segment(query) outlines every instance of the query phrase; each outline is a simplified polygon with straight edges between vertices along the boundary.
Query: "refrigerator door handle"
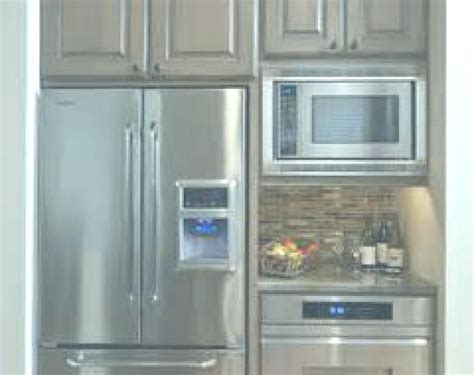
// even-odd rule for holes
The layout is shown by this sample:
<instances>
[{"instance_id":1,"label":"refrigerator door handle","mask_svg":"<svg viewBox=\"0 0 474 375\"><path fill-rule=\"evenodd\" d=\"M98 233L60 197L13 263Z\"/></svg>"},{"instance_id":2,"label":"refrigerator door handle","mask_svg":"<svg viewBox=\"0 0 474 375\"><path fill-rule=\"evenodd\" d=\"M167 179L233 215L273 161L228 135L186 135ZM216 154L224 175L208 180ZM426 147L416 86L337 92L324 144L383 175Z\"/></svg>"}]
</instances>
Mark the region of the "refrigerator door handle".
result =
<instances>
[{"instance_id":1,"label":"refrigerator door handle","mask_svg":"<svg viewBox=\"0 0 474 375\"><path fill-rule=\"evenodd\" d=\"M134 272L134 242L133 197L133 155L132 151L133 145L133 131L131 122L126 124L125 131L125 194L126 218L126 233L127 239L126 243L128 254L128 262L127 260L128 268L128 281L129 289L128 287L129 294L128 294L130 301L134 301L134 281L135 277Z\"/></svg>"},{"instance_id":2,"label":"refrigerator door handle","mask_svg":"<svg viewBox=\"0 0 474 375\"><path fill-rule=\"evenodd\" d=\"M67 365L72 368L95 368L99 367L118 368L137 368L141 367L154 368L175 368L198 369L204 370L213 368L217 366L217 358L210 358L199 361L162 361L144 360L120 359L108 360L92 359L90 360L84 359L81 355L76 358L67 357L66 360Z\"/></svg>"},{"instance_id":3,"label":"refrigerator door handle","mask_svg":"<svg viewBox=\"0 0 474 375\"><path fill-rule=\"evenodd\" d=\"M150 154L152 175L151 184L151 220L150 219L151 227L150 245L153 253L153 278L152 295L151 297L153 301L158 301L159 297L158 274L158 266L157 264L158 258L156 246L157 242L157 197L159 196L158 169L159 163L157 162L158 156L158 148L157 123L153 120L150 124L150 128L149 132L150 136Z\"/></svg>"}]
</instances>

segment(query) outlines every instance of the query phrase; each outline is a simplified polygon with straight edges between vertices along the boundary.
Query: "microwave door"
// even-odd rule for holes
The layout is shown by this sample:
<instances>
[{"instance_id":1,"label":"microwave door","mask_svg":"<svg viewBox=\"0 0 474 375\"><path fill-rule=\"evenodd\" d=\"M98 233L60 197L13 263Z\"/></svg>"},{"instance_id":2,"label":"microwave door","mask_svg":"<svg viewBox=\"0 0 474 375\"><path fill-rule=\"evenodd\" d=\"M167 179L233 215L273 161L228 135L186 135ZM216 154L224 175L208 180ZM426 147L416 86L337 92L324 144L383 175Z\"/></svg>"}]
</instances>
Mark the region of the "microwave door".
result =
<instances>
[{"instance_id":1,"label":"microwave door","mask_svg":"<svg viewBox=\"0 0 474 375\"><path fill-rule=\"evenodd\" d=\"M409 159L413 157L413 130L411 91L411 84L407 82L319 82L302 85L301 95L302 107L299 130L298 145L299 150L298 155L303 158L314 159Z\"/></svg>"}]
</instances>

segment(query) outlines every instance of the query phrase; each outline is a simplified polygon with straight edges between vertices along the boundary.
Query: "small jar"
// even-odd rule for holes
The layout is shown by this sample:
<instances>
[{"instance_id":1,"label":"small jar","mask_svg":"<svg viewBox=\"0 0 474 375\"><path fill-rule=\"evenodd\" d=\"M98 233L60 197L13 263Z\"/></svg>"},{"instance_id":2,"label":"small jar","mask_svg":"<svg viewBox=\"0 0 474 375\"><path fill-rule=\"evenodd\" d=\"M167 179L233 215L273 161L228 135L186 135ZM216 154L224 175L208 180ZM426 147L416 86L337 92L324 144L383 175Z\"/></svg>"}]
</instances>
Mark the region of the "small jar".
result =
<instances>
[{"instance_id":1,"label":"small jar","mask_svg":"<svg viewBox=\"0 0 474 375\"><path fill-rule=\"evenodd\" d=\"M360 260L361 268L364 269L371 270L369 269L374 269L376 266L376 250L375 246L361 246L359 250L360 256Z\"/></svg>"},{"instance_id":2,"label":"small jar","mask_svg":"<svg viewBox=\"0 0 474 375\"><path fill-rule=\"evenodd\" d=\"M399 273L403 271L404 267L404 260L405 256L404 254L405 252L403 248L390 248L389 251L387 266L387 270L394 273Z\"/></svg>"}]
</instances>

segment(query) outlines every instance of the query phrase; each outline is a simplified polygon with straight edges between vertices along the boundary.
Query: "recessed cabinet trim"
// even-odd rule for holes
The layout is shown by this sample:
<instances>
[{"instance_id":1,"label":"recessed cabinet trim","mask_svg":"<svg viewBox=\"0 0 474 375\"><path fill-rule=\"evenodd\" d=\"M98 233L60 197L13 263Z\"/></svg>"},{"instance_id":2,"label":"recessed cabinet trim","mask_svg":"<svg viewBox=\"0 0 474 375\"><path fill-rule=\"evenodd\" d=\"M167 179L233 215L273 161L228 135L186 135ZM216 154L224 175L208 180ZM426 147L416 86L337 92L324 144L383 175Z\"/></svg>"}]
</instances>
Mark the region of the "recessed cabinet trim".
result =
<instances>
[{"instance_id":1,"label":"recessed cabinet trim","mask_svg":"<svg viewBox=\"0 0 474 375\"><path fill-rule=\"evenodd\" d=\"M253 76L256 72L255 48L256 0L56 0L42 0L42 78L60 81L88 77L92 79L119 77L126 79L157 80L176 77L234 77Z\"/></svg>"},{"instance_id":2,"label":"recessed cabinet trim","mask_svg":"<svg viewBox=\"0 0 474 375\"><path fill-rule=\"evenodd\" d=\"M150 2L151 26L150 42L151 46L150 69L154 76L222 76L235 75L248 76L253 74L254 60L253 56L254 12L255 4L253 0L208 0L199 2L186 0L155 0Z\"/></svg>"},{"instance_id":3,"label":"recessed cabinet trim","mask_svg":"<svg viewBox=\"0 0 474 375\"><path fill-rule=\"evenodd\" d=\"M289 59L326 57L336 54L340 57L367 57L388 58L422 56L425 51L426 39L426 0L263 0L262 12L263 54L266 59Z\"/></svg>"},{"instance_id":4,"label":"recessed cabinet trim","mask_svg":"<svg viewBox=\"0 0 474 375\"><path fill-rule=\"evenodd\" d=\"M267 56L278 57L283 57L290 54L298 55L305 57L320 53L331 54L342 50L344 41L343 36L343 27L342 2L338 0L302 0L298 1L284 0L265 0L264 19L264 52Z\"/></svg>"},{"instance_id":5,"label":"recessed cabinet trim","mask_svg":"<svg viewBox=\"0 0 474 375\"><path fill-rule=\"evenodd\" d=\"M392 0L388 1L372 0L348 0L347 5L348 21L347 25L348 45L351 54L375 53L420 53L424 51L426 33L425 35L424 8L426 3L422 0Z\"/></svg>"},{"instance_id":6,"label":"recessed cabinet trim","mask_svg":"<svg viewBox=\"0 0 474 375\"><path fill-rule=\"evenodd\" d=\"M42 4L42 75L47 77L68 76L120 76L137 77L144 76L146 72L146 56L145 33L147 22L145 15L145 0L76 1L72 0L44 0Z\"/></svg>"}]
</instances>

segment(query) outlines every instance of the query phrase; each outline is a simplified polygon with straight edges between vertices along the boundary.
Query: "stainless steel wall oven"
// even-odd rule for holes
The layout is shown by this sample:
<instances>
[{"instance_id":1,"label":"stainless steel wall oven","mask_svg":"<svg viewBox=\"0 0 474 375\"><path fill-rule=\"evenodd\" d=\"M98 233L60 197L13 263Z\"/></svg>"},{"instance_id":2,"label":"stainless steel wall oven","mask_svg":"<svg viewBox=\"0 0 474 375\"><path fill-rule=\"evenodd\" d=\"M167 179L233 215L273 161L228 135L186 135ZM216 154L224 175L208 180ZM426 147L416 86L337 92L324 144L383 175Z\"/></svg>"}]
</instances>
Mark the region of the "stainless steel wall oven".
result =
<instances>
[{"instance_id":1,"label":"stainless steel wall oven","mask_svg":"<svg viewBox=\"0 0 474 375\"><path fill-rule=\"evenodd\" d=\"M261 324L262 329L261 348L261 375L429 375L434 373L433 362L434 318L434 300L428 296L343 295L280 294L268 293L261 296Z\"/></svg>"}]
</instances>

